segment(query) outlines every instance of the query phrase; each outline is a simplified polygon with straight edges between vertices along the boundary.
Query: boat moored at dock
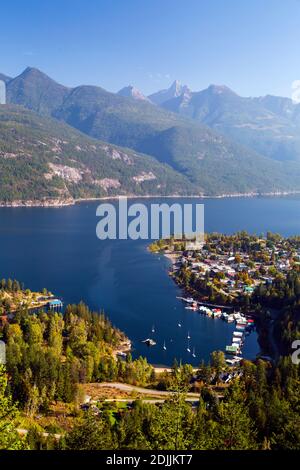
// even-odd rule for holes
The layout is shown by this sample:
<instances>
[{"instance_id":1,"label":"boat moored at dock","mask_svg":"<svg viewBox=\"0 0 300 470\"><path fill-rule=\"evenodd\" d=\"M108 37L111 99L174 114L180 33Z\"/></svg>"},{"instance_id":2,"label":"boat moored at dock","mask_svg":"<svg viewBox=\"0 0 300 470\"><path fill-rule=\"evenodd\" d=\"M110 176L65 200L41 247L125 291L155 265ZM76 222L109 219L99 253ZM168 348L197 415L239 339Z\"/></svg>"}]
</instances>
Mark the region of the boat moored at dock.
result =
<instances>
[{"instance_id":1,"label":"boat moored at dock","mask_svg":"<svg viewBox=\"0 0 300 470\"><path fill-rule=\"evenodd\" d=\"M227 345L225 349L226 353L235 355L240 353L240 350L238 345Z\"/></svg>"}]
</instances>

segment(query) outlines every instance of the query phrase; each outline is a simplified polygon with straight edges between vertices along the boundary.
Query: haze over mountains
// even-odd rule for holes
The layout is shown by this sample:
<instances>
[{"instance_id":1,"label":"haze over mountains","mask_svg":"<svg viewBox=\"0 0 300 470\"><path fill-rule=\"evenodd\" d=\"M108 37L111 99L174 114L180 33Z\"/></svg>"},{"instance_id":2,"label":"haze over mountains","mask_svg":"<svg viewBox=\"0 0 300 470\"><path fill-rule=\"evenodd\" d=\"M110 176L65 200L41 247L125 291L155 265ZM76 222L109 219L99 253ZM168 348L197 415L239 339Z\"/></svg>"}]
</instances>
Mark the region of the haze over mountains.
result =
<instances>
[{"instance_id":1,"label":"haze over mountains","mask_svg":"<svg viewBox=\"0 0 300 470\"><path fill-rule=\"evenodd\" d=\"M180 84L179 80L175 80L170 87L170 88L162 90L159 91L150 95L149 96L150 101L151 101L155 104L161 105L169 100L180 97L180 96L189 95L191 92L189 88L185 85Z\"/></svg>"},{"instance_id":2,"label":"haze over mountains","mask_svg":"<svg viewBox=\"0 0 300 470\"><path fill-rule=\"evenodd\" d=\"M219 132L248 147L262 154L278 160L300 160L300 105L293 103L292 99L270 96L255 98L247 98L241 97L225 86L210 85L205 91L183 93L160 104L166 109L205 124Z\"/></svg>"},{"instance_id":3,"label":"haze over mountains","mask_svg":"<svg viewBox=\"0 0 300 470\"><path fill-rule=\"evenodd\" d=\"M187 86L175 81L169 89L163 90L146 97L138 90L131 86L125 87L116 94L107 91L100 87L83 85L75 88L69 88L59 84L37 69L29 68L13 79L0 74L7 86L7 102L15 106L2 107L0 125L11 131L22 124L28 138L26 145L34 145L35 134L27 121L34 123L33 129L38 126L39 116L43 116L43 131L45 137L49 126L49 136L62 140L57 134L60 125L64 132L69 132L69 139L77 141L76 145L81 148L81 139L85 149L91 149L96 139L101 141L101 145L120 146L115 150L137 160L137 174L132 166L129 173L127 164L112 169L110 162L99 149L99 167L96 153L85 150L88 171L97 166L97 175L86 183L86 175L71 185L63 171L54 173L57 183L67 188L67 193L73 197L101 196L105 194L196 194L215 195L245 193L272 193L290 191L300 191L300 107L287 98L267 96L260 98L245 98L239 96L227 87L213 85L201 92L192 92ZM82 158L74 150L74 155L64 155L64 150L58 155L48 150L41 157L37 151L34 158L43 160L43 169L40 175L44 180L55 156L57 164L76 169L82 164ZM18 159L29 167L32 156L21 156L18 147L18 140L10 139L8 152L4 133L0 134L0 162L3 166L3 152L18 155L7 171L12 171ZM116 180L111 187L96 189L93 181L106 178ZM139 164L144 160L145 164L144 181ZM142 179L137 188L135 176ZM11 190L7 189L7 194L13 198ZM87 138L92 138L91 143L87 144Z\"/></svg>"}]
</instances>

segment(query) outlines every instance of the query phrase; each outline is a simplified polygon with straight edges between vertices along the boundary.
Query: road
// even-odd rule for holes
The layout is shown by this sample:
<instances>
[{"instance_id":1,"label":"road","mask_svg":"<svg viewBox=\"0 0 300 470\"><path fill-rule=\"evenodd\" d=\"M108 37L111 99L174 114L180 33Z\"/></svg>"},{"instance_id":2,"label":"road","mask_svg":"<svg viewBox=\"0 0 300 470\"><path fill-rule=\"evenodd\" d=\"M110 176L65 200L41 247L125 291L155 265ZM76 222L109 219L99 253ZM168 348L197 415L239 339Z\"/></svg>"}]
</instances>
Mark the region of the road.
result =
<instances>
[{"instance_id":1,"label":"road","mask_svg":"<svg viewBox=\"0 0 300 470\"><path fill-rule=\"evenodd\" d=\"M163 398L157 398L147 399L143 398L140 400L144 403L155 404L165 403L167 397ZM104 401L109 403L112 402L122 402L131 404L135 402L137 400L132 398L122 399L117 398L115 399L105 399ZM184 401L191 403L195 403L199 401L199 396L198 394L197 398L191 398L187 397ZM97 400L93 400L92 403L97 403Z\"/></svg>"},{"instance_id":2,"label":"road","mask_svg":"<svg viewBox=\"0 0 300 470\"><path fill-rule=\"evenodd\" d=\"M160 398L171 396L173 392L169 391L161 391L153 389L149 389L135 386L128 384L121 383L115 382L103 382L101 383L97 383L97 387L102 388L114 388L124 392L134 392L139 393L144 395L148 395ZM188 399L199 399L199 393L194 393L190 392L186 394Z\"/></svg>"}]
</instances>

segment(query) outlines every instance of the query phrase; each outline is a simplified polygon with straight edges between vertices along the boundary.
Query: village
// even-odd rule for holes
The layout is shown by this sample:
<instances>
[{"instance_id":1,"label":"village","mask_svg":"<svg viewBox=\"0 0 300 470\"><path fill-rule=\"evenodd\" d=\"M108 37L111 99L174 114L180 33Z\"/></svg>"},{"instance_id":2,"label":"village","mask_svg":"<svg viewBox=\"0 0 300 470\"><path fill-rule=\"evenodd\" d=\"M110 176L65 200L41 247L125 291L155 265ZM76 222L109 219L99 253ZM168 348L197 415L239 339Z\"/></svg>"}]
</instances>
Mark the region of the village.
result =
<instances>
[{"instance_id":1,"label":"village","mask_svg":"<svg viewBox=\"0 0 300 470\"><path fill-rule=\"evenodd\" d=\"M258 286L272 284L277 277L284 276L291 270L300 268L300 239L285 239L277 235L270 234L265 238L243 233L231 236L219 234L207 234L205 243L193 250L193 243L188 243L186 250L183 243L173 241L165 242L161 247L165 254L173 260L172 274L186 282L190 279L199 285L204 280L207 291L212 290L228 303L244 294L251 295ZM177 248L181 245L181 249Z\"/></svg>"},{"instance_id":2,"label":"village","mask_svg":"<svg viewBox=\"0 0 300 470\"><path fill-rule=\"evenodd\" d=\"M228 364L239 363L241 359L242 349L245 339L255 327L255 318L251 309L251 300L258 299L280 282L286 279L289 272L299 270L300 264L300 240L296 238L286 239L276 234L268 233L266 237L253 235L244 232L233 235L226 235L214 233L206 235L205 240L202 244L185 240L160 240L150 246L150 250L164 253L172 262L170 273L176 283L183 288L186 295L178 298L184 302L187 310L195 311L212 318L218 318L230 323L235 323L236 327L232 337L232 341L225 349Z\"/></svg>"}]
</instances>

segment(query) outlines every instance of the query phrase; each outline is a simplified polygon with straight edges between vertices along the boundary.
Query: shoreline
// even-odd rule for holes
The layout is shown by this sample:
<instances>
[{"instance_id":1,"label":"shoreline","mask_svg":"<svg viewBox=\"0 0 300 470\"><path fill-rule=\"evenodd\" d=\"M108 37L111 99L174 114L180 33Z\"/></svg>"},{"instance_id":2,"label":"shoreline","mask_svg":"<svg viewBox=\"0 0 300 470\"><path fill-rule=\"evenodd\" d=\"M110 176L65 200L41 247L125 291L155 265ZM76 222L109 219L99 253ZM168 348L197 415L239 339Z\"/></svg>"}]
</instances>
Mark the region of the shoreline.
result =
<instances>
[{"instance_id":1,"label":"shoreline","mask_svg":"<svg viewBox=\"0 0 300 470\"><path fill-rule=\"evenodd\" d=\"M112 354L116 361L118 355L127 354L131 353L132 349L132 341L128 338L121 343L120 343L118 347L112 350Z\"/></svg>"},{"instance_id":2,"label":"shoreline","mask_svg":"<svg viewBox=\"0 0 300 470\"><path fill-rule=\"evenodd\" d=\"M180 195L176 194L172 195L120 195L110 196L79 198L75 199L71 198L67 199L39 200L17 200L9 202L0 201L0 208L33 208L37 207L48 208L58 208L72 206L85 202L89 202L111 200L116 200L121 198L134 199L154 199L158 198L163 199L178 199L182 198L191 199L198 199L202 200L209 199L244 198L277 197L283 197L296 195L300 195L300 190L298 191L281 191L261 193L257 192L243 193L227 193L216 195L206 195L202 194L196 195Z\"/></svg>"},{"instance_id":3,"label":"shoreline","mask_svg":"<svg viewBox=\"0 0 300 470\"><path fill-rule=\"evenodd\" d=\"M179 254L171 253L165 253L162 255L166 258L170 261L171 261L172 265L175 265L177 261L180 257L180 255Z\"/></svg>"}]
</instances>

